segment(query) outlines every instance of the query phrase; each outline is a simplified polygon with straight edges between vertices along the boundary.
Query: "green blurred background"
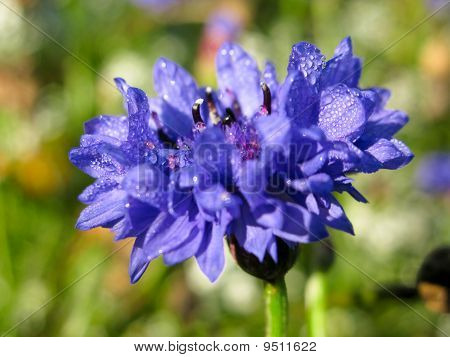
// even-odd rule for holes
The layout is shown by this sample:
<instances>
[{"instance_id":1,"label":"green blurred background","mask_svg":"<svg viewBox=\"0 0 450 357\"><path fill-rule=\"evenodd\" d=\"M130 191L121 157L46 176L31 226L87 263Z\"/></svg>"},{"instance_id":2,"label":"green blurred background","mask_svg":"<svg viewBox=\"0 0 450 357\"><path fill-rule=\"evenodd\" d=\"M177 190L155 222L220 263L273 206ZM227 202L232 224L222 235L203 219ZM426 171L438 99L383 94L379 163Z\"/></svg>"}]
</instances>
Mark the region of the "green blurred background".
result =
<instances>
[{"instance_id":1,"label":"green blurred background","mask_svg":"<svg viewBox=\"0 0 450 357\"><path fill-rule=\"evenodd\" d=\"M76 197L91 180L72 166L67 159L67 150L77 145L84 121L101 113L122 113L120 94L109 84L117 75L152 94L152 65L159 56L169 57L192 71L201 84L214 83L212 54L222 38L238 40L262 64L265 59L273 59L282 79L292 43L304 40L316 43L329 58L340 39L352 35L355 53L367 61L374 59L363 69L362 86L381 86L390 88L393 94L388 106L409 112L411 121L398 137L409 145L416 157L410 165L397 172L388 171L357 177L356 185L371 202L366 205L354 202L346 196L339 197L354 225L356 238L332 231L333 243L340 254L321 281L327 291L318 292L305 267L305 251L296 267L287 276L290 305L289 336L312 334L304 322L311 317L305 309L305 285L308 301L319 302L323 325L320 334L335 336L437 336L450 333L450 315L428 310L424 301L417 297L405 300L409 307L383 291L376 282L389 287L414 286L417 272L426 254L438 246L450 243L450 195L427 195L416 188L415 171L425 153L437 150L450 150L449 110L450 40L449 6L400 39L435 10L439 1L401 0L397 1L329 0L243 1L183 0L166 7L138 6L127 0L76 1L0 0L0 334L19 336L256 336L264 334L262 284L239 270L228 256L227 269L217 283L211 285L192 261L168 269L160 260L153 262L139 284L129 285L128 272L129 242L114 243L109 232L101 229L85 232L76 231L73 226L82 207ZM234 26L233 33L214 25L214 14L225 14Z\"/></svg>"}]
</instances>

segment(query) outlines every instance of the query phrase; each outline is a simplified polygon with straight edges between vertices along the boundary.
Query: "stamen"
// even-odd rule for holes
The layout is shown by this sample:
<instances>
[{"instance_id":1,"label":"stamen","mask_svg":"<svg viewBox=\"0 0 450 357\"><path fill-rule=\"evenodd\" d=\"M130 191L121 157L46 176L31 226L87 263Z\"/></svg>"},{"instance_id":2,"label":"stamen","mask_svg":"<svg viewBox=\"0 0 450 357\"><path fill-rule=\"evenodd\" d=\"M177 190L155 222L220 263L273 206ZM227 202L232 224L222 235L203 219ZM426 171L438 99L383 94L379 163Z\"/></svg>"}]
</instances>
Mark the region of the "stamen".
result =
<instances>
[{"instance_id":1,"label":"stamen","mask_svg":"<svg viewBox=\"0 0 450 357\"><path fill-rule=\"evenodd\" d=\"M235 116L233 112L230 108L226 108L226 114L222 121L223 125L225 125L229 126L236 121L236 120Z\"/></svg>"},{"instance_id":2,"label":"stamen","mask_svg":"<svg viewBox=\"0 0 450 357\"><path fill-rule=\"evenodd\" d=\"M220 117L217 110L216 105L215 105L212 93L212 88L207 86L206 91L206 99L211 119L212 123L217 125L220 121Z\"/></svg>"},{"instance_id":3,"label":"stamen","mask_svg":"<svg viewBox=\"0 0 450 357\"><path fill-rule=\"evenodd\" d=\"M270 115L271 113L271 94L270 90L268 86L265 82L261 82L261 84L260 85L263 92L263 104L261 108L261 113L264 115Z\"/></svg>"},{"instance_id":4,"label":"stamen","mask_svg":"<svg viewBox=\"0 0 450 357\"><path fill-rule=\"evenodd\" d=\"M239 102L238 103L237 99L234 99L232 103L233 112L236 113L237 116L241 116L242 114L241 108Z\"/></svg>"},{"instance_id":5,"label":"stamen","mask_svg":"<svg viewBox=\"0 0 450 357\"><path fill-rule=\"evenodd\" d=\"M167 147L172 148L176 148L177 145L175 141L170 138L166 133L163 128L160 120L157 113L153 111L152 110L151 115L151 116L154 121L157 128L157 135L159 140Z\"/></svg>"},{"instance_id":6,"label":"stamen","mask_svg":"<svg viewBox=\"0 0 450 357\"><path fill-rule=\"evenodd\" d=\"M240 117L242 116L242 112L240 104L236 98L235 94L229 89L227 88L226 90L227 94L231 96L233 100L232 101L232 110L235 115L235 117Z\"/></svg>"},{"instance_id":7,"label":"stamen","mask_svg":"<svg viewBox=\"0 0 450 357\"><path fill-rule=\"evenodd\" d=\"M201 104L203 104L204 100L200 98L198 99L197 99L192 107L192 114L194 121L196 124L200 123L204 123L204 122L201 116L200 110Z\"/></svg>"},{"instance_id":8,"label":"stamen","mask_svg":"<svg viewBox=\"0 0 450 357\"><path fill-rule=\"evenodd\" d=\"M153 120L156 127L159 128L161 127L161 125L158 115L155 111L152 111L151 113L151 117Z\"/></svg>"},{"instance_id":9,"label":"stamen","mask_svg":"<svg viewBox=\"0 0 450 357\"><path fill-rule=\"evenodd\" d=\"M177 146L176 142L169 137L165 131L161 128L160 127L157 131L157 134L159 139L164 145L165 146L169 148L176 148Z\"/></svg>"}]
</instances>

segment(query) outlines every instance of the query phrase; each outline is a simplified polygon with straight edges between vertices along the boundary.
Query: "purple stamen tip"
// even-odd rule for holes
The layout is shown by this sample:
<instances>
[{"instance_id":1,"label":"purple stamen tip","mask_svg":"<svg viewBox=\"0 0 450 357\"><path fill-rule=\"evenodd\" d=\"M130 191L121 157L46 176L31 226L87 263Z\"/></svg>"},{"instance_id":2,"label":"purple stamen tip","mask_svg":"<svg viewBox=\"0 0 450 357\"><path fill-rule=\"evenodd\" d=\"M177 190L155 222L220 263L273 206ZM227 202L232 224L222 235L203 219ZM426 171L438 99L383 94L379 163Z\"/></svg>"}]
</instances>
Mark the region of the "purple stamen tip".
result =
<instances>
[{"instance_id":1,"label":"purple stamen tip","mask_svg":"<svg viewBox=\"0 0 450 357\"><path fill-rule=\"evenodd\" d=\"M263 105L261 106L261 110L260 110L262 115L270 115L271 113L271 94L270 90L268 86L265 82L261 82L261 84L260 85L263 92Z\"/></svg>"}]
</instances>

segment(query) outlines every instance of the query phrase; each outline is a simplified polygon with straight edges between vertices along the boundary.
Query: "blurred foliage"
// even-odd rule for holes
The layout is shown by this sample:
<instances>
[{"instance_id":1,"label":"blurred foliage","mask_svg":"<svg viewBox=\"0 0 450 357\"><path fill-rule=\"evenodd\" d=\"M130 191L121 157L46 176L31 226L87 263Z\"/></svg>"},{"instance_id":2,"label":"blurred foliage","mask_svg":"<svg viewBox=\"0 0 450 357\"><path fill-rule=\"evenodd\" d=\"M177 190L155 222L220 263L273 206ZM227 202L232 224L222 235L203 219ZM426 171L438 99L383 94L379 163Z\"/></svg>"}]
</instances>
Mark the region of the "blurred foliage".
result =
<instances>
[{"instance_id":1,"label":"blurred foliage","mask_svg":"<svg viewBox=\"0 0 450 357\"><path fill-rule=\"evenodd\" d=\"M432 150L450 151L449 109L450 31L448 7L414 29L416 25L434 11L435 1L403 0L399 1L323 0L183 1L157 13L124 0L83 1L79 0L3 0L0 4L0 225L0 332L15 336L158 336L163 335L194 336L251 336L263 334L262 284L241 272L229 258L225 273L216 284L209 284L192 261L168 269L159 260L153 263L138 285L129 285L127 273L130 241L114 244L108 231L77 232L73 227L81 207L75 198L91 180L69 164L66 152L78 142L84 121L100 113L121 113L121 97L110 83L116 75L152 93L152 65L159 56L166 56L194 71L201 84L214 82L211 72L214 60L202 53L205 24L216 9L228 8L240 22L241 30L237 38L261 63L268 58L272 59L283 78L291 44L302 40L313 41L329 57L337 43L347 35L352 35L355 51L369 64L363 69L362 86L387 86L393 93L389 106L409 112L411 121L400 135L416 154L416 159L407 167L397 172L384 172L357 178L357 186L372 202L367 205L358 204L347 197L340 197L355 227L356 238L332 231L333 243L339 253L326 273L326 334L338 336L438 336L442 333L413 310L450 335L450 317L428 311L417 297L405 300L409 307L384 291L380 286L414 286L417 272L425 255L437 246L450 243L450 195L429 196L419 191L415 182L414 172L423 155ZM307 247L286 280L291 301L289 335L307 335L303 292L310 271L303 264L312 248Z\"/></svg>"}]
</instances>

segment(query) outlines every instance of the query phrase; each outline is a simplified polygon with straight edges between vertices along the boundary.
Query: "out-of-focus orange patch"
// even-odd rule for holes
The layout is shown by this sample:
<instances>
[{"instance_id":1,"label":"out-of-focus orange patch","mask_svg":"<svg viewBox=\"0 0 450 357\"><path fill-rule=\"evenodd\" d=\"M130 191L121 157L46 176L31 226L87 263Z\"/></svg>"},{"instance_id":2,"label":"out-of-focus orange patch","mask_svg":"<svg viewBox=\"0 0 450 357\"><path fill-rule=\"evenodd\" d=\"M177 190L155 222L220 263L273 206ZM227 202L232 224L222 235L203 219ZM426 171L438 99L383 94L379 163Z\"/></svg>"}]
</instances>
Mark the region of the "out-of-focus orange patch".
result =
<instances>
[{"instance_id":1,"label":"out-of-focus orange patch","mask_svg":"<svg viewBox=\"0 0 450 357\"><path fill-rule=\"evenodd\" d=\"M36 5L36 0L19 0L19 3L24 7L32 7L32 6Z\"/></svg>"},{"instance_id":2,"label":"out-of-focus orange patch","mask_svg":"<svg viewBox=\"0 0 450 357\"><path fill-rule=\"evenodd\" d=\"M106 290L110 291L113 295L120 296L124 296L129 293L130 287L130 279L128 274L128 270L129 258L133 244L128 240L124 240L117 243L116 248L122 247L123 245L127 245L115 254L111 259L112 261L108 272L105 276L104 286Z\"/></svg>"},{"instance_id":3,"label":"out-of-focus orange patch","mask_svg":"<svg viewBox=\"0 0 450 357\"><path fill-rule=\"evenodd\" d=\"M422 51L420 59L422 69L425 75L435 78L448 80L450 73L450 45L447 39L441 37L443 36L436 36L429 40L425 45Z\"/></svg>"},{"instance_id":4,"label":"out-of-focus orange patch","mask_svg":"<svg viewBox=\"0 0 450 357\"><path fill-rule=\"evenodd\" d=\"M9 162L6 156L0 152L0 180L8 175L9 163Z\"/></svg>"},{"instance_id":5,"label":"out-of-focus orange patch","mask_svg":"<svg viewBox=\"0 0 450 357\"><path fill-rule=\"evenodd\" d=\"M113 242L114 236L112 232L108 229L99 227L90 230L84 231L78 231L77 239L85 241L82 245L101 244L105 245L109 247L115 246Z\"/></svg>"},{"instance_id":6,"label":"out-of-focus orange patch","mask_svg":"<svg viewBox=\"0 0 450 357\"><path fill-rule=\"evenodd\" d=\"M425 106L424 111L428 113L428 118L435 119L444 118L449 106L448 95L450 84L450 44L448 36L444 34L435 36L426 43L422 50L420 57L420 67L424 76L425 84L424 92L426 97L424 103Z\"/></svg>"},{"instance_id":7,"label":"out-of-focus orange patch","mask_svg":"<svg viewBox=\"0 0 450 357\"><path fill-rule=\"evenodd\" d=\"M371 196L371 201L372 203L385 201L391 197L392 187L391 183L387 179L380 175L375 179L370 181L368 191L367 197Z\"/></svg>"},{"instance_id":8,"label":"out-of-focus orange patch","mask_svg":"<svg viewBox=\"0 0 450 357\"><path fill-rule=\"evenodd\" d=\"M128 242L124 240L117 242L114 241L114 235L109 229L98 227L90 230L84 231L78 230L74 230L74 235L72 239L72 243L70 253L73 259L75 259L82 254L87 250L91 248L100 248L105 250L105 252L109 251L112 252ZM74 222L75 222L77 218L75 215ZM115 254L117 255L120 254L120 251ZM126 250L127 248L122 249Z\"/></svg>"},{"instance_id":9,"label":"out-of-focus orange patch","mask_svg":"<svg viewBox=\"0 0 450 357\"><path fill-rule=\"evenodd\" d=\"M188 323L194 318L193 314L197 303L196 299L194 295L190 290L186 283L185 277L181 274L171 281L171 288L168 293L167 299L167 303L169 307L170 311L174 311L179 316L180 316L184 323Z\"/></svg>"},{"instance_id":10,"label":"out-of-focus orange patch","mask_svg":"<svg viewBox=\"0 0 450 357\"><path fill-rule=\"evenodd\" d=\"M28 193L35 196L47 195L58 191L64 184L67 178L68 164L57 155L60 154L48 149L42 149L38 152L27 155L27 156L15 164L14 169L15 177L23 189Z\"/></svg>"},{"instance_id":11,"label":"out-of-focus orange patch","mask_svg":"<svg viewBox=\"0 0 450 357\"><path fill-rule=\"evenodd\" d=\"M422 282L418 284L418 290L421 297L424 301L427 308L432 311L442 313L449 313L449 298L447 289L445 287L427 282Z\"/></svg>"},{"instance_id":12,"label":"out-of-focus orange patch","mask_svg":"<svg viewBox=\"0 0 450 357\"><path fill-rule=\"evenodd\" d=\"M427 118L436 119L440 118L444 119L448 116L444 115L447 111L449 104L448 95L449 91L450 83L445 81L435 80L428 80L424 89L426 96L425 106L424 111L428 114Z\"/></svg>"},{"instance_id":13,"label":"out-of-focus orange patch","mask_svg":"<svg viewBox=\"0 0 450 357\"><path fill-rule=\"evenodd\" d=\"M83 251L89 247L95 246L99 246L104 247L111 251L118 250L116 254L114 254L115 259L128 259L132 246L130 239L125 239L117 241L114 240L114 233L110 229L99 227L98 227L85 231L77 230L75 235L74 240L73 252ZM74 219L76 220L76 216Z\"/></svg>"},{"instance_id":14,"label":"out-of-focus orange patch","mask_svg":"<svg viewBox=\"0 0 450 357\"><path fill-rule=\"evenodd\" d=\"M38 91L36 82L32 77L30 71L21 69L9 68L0 68L0 83L2 84L0 87L0 106L4 107L23 114L28 114L30 113L37 96Z\"/></svg>"}]
</instances>

